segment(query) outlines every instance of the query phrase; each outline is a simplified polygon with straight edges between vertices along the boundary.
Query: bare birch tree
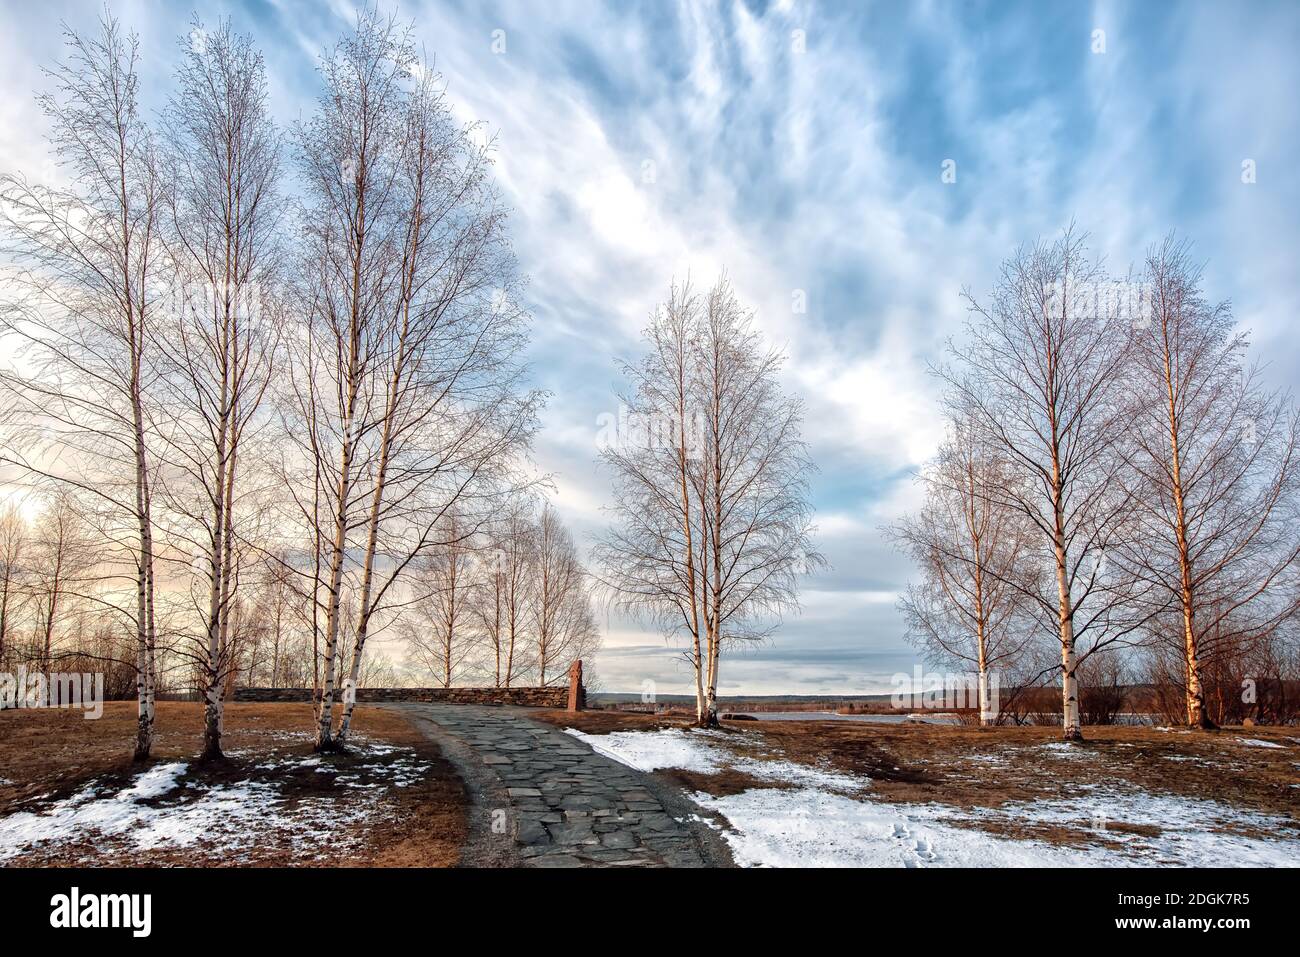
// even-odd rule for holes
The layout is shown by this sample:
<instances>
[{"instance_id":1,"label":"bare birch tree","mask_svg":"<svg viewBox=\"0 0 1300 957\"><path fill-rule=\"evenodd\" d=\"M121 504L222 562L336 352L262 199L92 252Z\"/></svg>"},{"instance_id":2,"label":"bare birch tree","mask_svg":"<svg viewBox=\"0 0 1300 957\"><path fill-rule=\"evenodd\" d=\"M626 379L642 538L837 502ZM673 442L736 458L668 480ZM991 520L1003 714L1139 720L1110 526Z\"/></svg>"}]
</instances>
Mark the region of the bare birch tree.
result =
<instances>
[{"instance_id":1,"label":"bare birch tree","mask_svg":"<svg viewBox=\"0 0 1300 957\"><path fill-rule=\"evenodd\" d=\"M178 423L165 451L170 471L166 504L179 516L173 531L184 555L202 554L205 591L199 613L202 628L193 643L205 702L204 759L220 758L224 690L231 665L229 614L236 595L236 535L245 484L240 481L245 436L252 430L271 377L278 338L278 311L272 295L279 261L278 138L267 111L265 66L250 37L235 34L227 20L208 32L198 20L181 44L182 59L165 126L167 170L171 184L168 239L174 278L172 318L158 329L158 351L164 358L170 404Z\"/></svg>"},{"instance_id":2,"label":"bare birch tree","mask_svg":"<svg viewBox=\"0 0 1300 957\"><path fill-rule=\"evenodd\" d=\"M501 675L504 687L508 687L530 668L531 657L525 645L527 630L527 615L536 585L532 570L534 566L537 543L536 528L521 502L514 500L510 506L498 542L498 563L500 567L500 584L504 616L502 641L505 650Z\"/></svg>"},{"instance_id":3,"label":"bare birch tree","mask_svg":"<svg viewBox=\"0 0 1300 957\"><path fill-rule=\"evenodd\" d=\"M702 581L707 652L705 725L717 725L717 686L722 650L732 643L759 640L776 629L783 613L798 609L798 579L824 563L812 542L812 511L807 480L814 468L801 434L803 402L784 393L778 378L785 355L765 347L753 325L753 314L742 308L725 276L709 291L696 351L695 386L703 423L700 467L695 474L696 493L702 505Z\"/></svg>"},{"instance_id":4,"label":"bare birch tree","mask_svg":"<svg viewBox=\"0 0 1300 957\"><path fill-rule=\"evenodd\" d=\"M12 636L16 633L15 622L20 621L27 596L25 586L29 575L24 564L29 558L30 531L21 511L11 503L0 509L0 671L6 670L13 649Z\"/></svg>"},{"instance_id":5,"label":"bare birch tree","mask_svg":"<svg viewBox=\"0 0 1300 957\"><path fill-rule=\"evenodd\" d=\"M418 560L411 585L416 594L411 604L414 615L407 614L402 617L409 648L442 688L451 688L465 677L471 667L476 633L472 616L475 560L474 548L468 543L460 540L453 528L444 536L448 543L427 552Z\"/></svg>"},{"instance_id":6,"label":"bare birch tree","mask_svg":"<svg viewBox=\"0 0 1300 957\"><path fill-rule=\"evenodd\" d=\"M594 652L599 645L600 636L595 621L587 578L571 534L549 503L543 503L536 525L536 545L532 571L530 622L534 641L534 662L539 687L565 678L572 662Z\"/></svg>"},{"instance_id":7,"label":"bare birch tree","mask_svg":"<svg viewBox=\"0 0 1300 957\"><path fill-rule=\"evenodd\" d=\"M1010 464L1007 481L989 486L992 503L1020 512L1036 531L1037 550L1025 560L1046 562L1054 587L1029 594L1059 639L1064 739L1081 740L1076 669L1081 658L1126 638L1150 618L1133 612L1135 598L1146 590L1116 558L1124 544L1133 503L1124 486L1122 450L1125 364L1128 360L1128 329L1106 293L1112 288L1101 268L1086 258L1085 238L1068 229L1058 241L1021 250L1006 262L988 307L968 296L972 313L962 345L949 345L957 367L940 370L951 386L950 403L958 416L969 411L987 443Z\"/></svg>"},{"instance_id":8,"label":"bare birch tree","mask_svg":"<svg viewBox=\"0 0 1300 957\"><path fill-rule=\"evenodd\" d=\"M908 624L908 639L937 659L964 664L977 670L980 722L983 726L999 718L990 701L990 673L1011 664L1033 639L1034 631L1025 613L1026 596L1037 586L1028 579L1033 567L1023 559L1033 549L1023 517L994 499L992 491L1011 487L1008 462L983 441L982 432L964 417L951 423L948 439L931 465L920 475L927 496L922 510L885 530L919 567L922 582L910 586L898 604Z\"/></svg>"},{"instance_id":9,"label":"bare birch tree","mask_svg":"<svg viewBox=\"0 0 1300 957\"><path fill-rule=\"evenodd\" d=\"M536 529L528 514L528 505L519 497L513 497L504 505L504 514L494 521L486 534L488 543L478 557L475 587L471 593L472 613L480 647L490 660L484 670L492 675L494 687L511 687L513 682L527 671L530 657L525 646L527 631L527 614L532 594Z\"/></svg>"},{"instance_id":10,"label":"bare birch tree","mask_svg":"<svg viewBox=\"0 0 1300 957\"><path fill-rule=\"evenodd\" d=\"M299 131L300 151L309 197L302 292L306 325L297 337L291 439L299 440L312 477L298 503L315 543L323 669L317 747L327 751L345 740L355 699L345 693L337 734L332 727L339 680L340 601L346 575L356 573L357 607L346 688L355 688L367 641L385 604L403 601L400 583L411 564L431 549L450 544L438 535L448 511L457 510L466 541L475 535L502 496L519 483L513 466L535 432L539 394L523 391L519 355L526 340L526 317L516 303L514 259L505 236L505 215L490 180L490 147L477 145L472 130L456 125L435 74L416 59L407 30L373 12L362 12L354 33L320 64L326 90L315 118Z\"/></svg>"},{"instance_id":11,"label":"bare birch tree","mask_svg":"<svg viewBox=\"0 0 1300 957\"><path fill-rule=\"evenodd\" d=\"M85 528L78 514L72 496L65 490L60 490L51 497L38 517L33 532L31 595L35 600L38 661L42 671L49 672L62 625L81 605L81 590L85 587L84 574L93 561Z\"/></svg>"},{"instance_id":12,"label":"bare birch tree","mask_svg":"<svg viewBox=\"0 0 1300 957\"><path fill-rule=\"evenodd\" d=\"M63 483L95 498L120 524L102 558L105 565L120 559L134 585L135 605L128 613L135 630L138 714L134 757L147 759L153 743L156 681L155 564L153 500L153 355L150 347L159 254L158 226L163 190L157 170L154 141L138 107L138 42L106 14L93 36L65 31L68 58L48 73L55 91L37 97L52 126L51 145L72 185L61 190L14 175L0 179L0 228L16 268L8 279L0 329L23 345L19 362L0 373L9 431L0 459L35 479Z\"/></svg>"},{"instance_id":13,"label":"bare birch tree","mask_svg":"<svg viewBox=\"0 0 1300 957\"><path fill-rule=\"evenodd\" d=\"M1300 426L1288 395L1264 389L1257 369L1245 367L1246 335L1236 330L1228 304L1210 305L1201 291L1201 270L1191 259L1190 246L1170 236L1147 254L1145 277L1151 312L1135 325L1131 377L1133 401L1130 423L1137 531L1130 549L1161 606L1175 609L1176 625L1167 631L1183 660L1187 726L1213 728L1206 706L1203 670L1268 635L1297 610L1296 565L1300 550L1300 536L1296 535Z\"/></svg>"},{"instance_id":14,"label":"bare birch tree","mask_svg":"<svg viewBox=\"0 0 1300 957\"><path fill-rule=\"evenodd\" d=\"M492 676L493 687L503 688L504 667L510 658L506 594L507 577L503 554L494 542L478 559L474 567L474 581L469 595L471 620L478 644L485 660L483 671Z\"/></svg>"},{"instance_id":15,"label":"bare birch tree","mask_svg":"<svg viewBox=\"0 0 1300 957\"><path fill-rule=\"evenodd\" d=\"M621 399L620 416L606 425L600 453L613 482L615 524L605 532L595 552L602 582L620 609L662 627L669 637L684 635L695 684L697 723L706 723L703 586L699 563L701 509L692 475L702 442L702 423L693 390L694 342L700 321L701 300L688 283L672 285L667 300L655 310L642 336L647 352L638 363L622 363L621 369L631 388Z\"/></svg>"},{"instance_id":16,"label":"bare birch tree","mask_svg":"<svg viewBox=\"0 0 1300 957\"><path fill-rule=\"evenodd\" d=\"M303 597L296 587L297 581L287 554L278 554L262 562L259 570L255 617L264 625L269 658L267 672L269 687L293 686L285 674L286 666L294 659L296 626L300 617L296 612L301 606Z\"/></svg>"},{"instance_id":17,"label":"bare birch tree","mask_svg":"<svg viewBox=\"0 0 1300 957\"><path fill-rule=\"evenodd\" d=\"M665 307L655 313L645 335L649 350L641 364L626 369L634 391L626 400L636 419L636 433L602 451L615 482L614 526L597 549L604 582L624 608L659 618L671 633L686 632L692 644L688 654L696 674L698 722L708 727L717 724L717 686L722 649L736 642L759 640L777 628L784 613L797 609L797 579L823 562L813 547L808 477L813 468L800 433L802 405L782 391L778 378L784 356L763 346L750 314L741 307L725 277L702 298L675 287Z\"/></svg>"}]
</instances>

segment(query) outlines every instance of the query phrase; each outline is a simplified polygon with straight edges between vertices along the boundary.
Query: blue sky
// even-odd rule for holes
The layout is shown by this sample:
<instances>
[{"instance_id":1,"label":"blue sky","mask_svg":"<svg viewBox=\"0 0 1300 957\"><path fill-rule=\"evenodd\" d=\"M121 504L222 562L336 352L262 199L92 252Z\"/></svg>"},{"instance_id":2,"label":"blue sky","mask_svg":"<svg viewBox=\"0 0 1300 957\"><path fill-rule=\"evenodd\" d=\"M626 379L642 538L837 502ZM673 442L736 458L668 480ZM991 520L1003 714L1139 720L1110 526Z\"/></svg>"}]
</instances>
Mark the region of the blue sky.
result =
<instances>
[{"instance_id":1,"label":"blue sky","mask_svg":"<svg viewBox=\"0 0 1300 957\"><path fill-rule=\"evenodd\" d=\"M882 542L877 527L917 502L911 472L933 452L940 434L935 389L925 370L963 321L962 286L982 292L1013 248L1076 221L1119 274L1171 227L1196 241L1213 298L1230 299L1276 384L1293 383L1300 356L1291 328L1300 305L1295 246L1300 220L1300 114L1293 101L1300 84L1300 5L1284 2L1081 3L648 2L443 2L401 3L464 119L481 120L498 139L498 181L514 212L512 229L535 321L533 360L537 383L553 392L537 454L538 467L555 474L556 502L584 542L601 526L608 481L594 466L600 416L617 413L617 357L635 356L639 329L674 277L709 283L724 267L769 337L788 351L787 384L808 402L806 433L821 471L813 483L822 547L834 568L807 581L803 612L765 645L726 661L721 693L880 691L912 661L893 602L912 570ZM0 43L0 168L50 175L31 92L45 86L39 68L59 55L59 22L88 27L99 4L4 0ZM259 38L271 73L274 109L285 124L312 109L315 58L353 19L352 3L203 3L206 20L227 13ZM690 675L659 636L612 619L597 669L607 690L636 690L648 678L663 692L686 691ZM159 106L190 14L185 4L122 2L110 6L142 39L147 104ZM956 163L956 182L940 179L946 160ZM1241 182L1246 160L1254 161L1256 182ZM806 294L807 312L793 311L796 290Z\"/></svg>"}]
</instances>

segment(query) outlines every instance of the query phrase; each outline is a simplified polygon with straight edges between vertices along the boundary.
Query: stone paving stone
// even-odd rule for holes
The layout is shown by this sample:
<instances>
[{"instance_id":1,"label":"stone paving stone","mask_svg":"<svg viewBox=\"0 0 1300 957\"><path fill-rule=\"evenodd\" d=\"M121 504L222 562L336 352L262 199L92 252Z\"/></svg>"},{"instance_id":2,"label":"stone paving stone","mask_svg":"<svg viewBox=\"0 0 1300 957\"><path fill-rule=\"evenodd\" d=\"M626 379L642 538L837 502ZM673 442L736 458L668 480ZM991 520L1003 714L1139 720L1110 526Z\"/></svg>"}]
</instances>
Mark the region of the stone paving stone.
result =
<instances>
[{"instance_id":1,"label":"stone paving stone","mask_svg":"<svg viewBox=\"0 0 1300 957\"><path fill-rule=\"evenodd\" d=\"M422 712L472 749L505 786L516 820L516 842L525 865L535 867L651 866L696 867L704 865L698 844L688 827L668 814L639 773L597 754L579 740L559 730L530 720L518 710L437 703L422 705Z\"/></svg>"}]
</instances>

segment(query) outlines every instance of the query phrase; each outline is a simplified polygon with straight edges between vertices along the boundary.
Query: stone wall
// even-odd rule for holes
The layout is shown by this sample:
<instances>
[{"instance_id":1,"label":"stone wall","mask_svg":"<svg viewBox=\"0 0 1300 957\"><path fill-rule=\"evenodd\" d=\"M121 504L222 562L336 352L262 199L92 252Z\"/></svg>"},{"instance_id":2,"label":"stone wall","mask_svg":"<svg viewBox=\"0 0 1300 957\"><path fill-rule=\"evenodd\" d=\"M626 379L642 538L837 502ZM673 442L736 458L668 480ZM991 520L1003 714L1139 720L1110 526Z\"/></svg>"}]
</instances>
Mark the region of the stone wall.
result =
<instances>
[{"instance_id":1,"label":"stone wall","mask_svg":"<svg viewBox=\"0 0 1300 957\"><path fill-rule=\"evenodd\" d=\"M556 709L565 709L569 703L569 689L567 685L555 687L473 688L362 688L357 691L358 703L395 702L447 702L461 704L497 704ZM313 688L235 688L233 700L239 702L304 702L312 700Z\"/></svg>"}]
</instances>

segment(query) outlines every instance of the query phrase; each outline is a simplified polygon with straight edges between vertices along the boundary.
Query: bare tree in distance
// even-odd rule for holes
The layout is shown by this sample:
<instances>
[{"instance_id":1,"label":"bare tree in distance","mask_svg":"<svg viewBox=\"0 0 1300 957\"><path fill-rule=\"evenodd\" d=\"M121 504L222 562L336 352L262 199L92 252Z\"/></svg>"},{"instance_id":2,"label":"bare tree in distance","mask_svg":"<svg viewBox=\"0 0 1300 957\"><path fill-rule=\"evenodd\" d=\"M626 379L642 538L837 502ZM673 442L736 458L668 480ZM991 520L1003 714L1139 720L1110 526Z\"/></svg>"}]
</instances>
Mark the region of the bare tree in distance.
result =
<instances>
[{"instance_id":1,"label":"bare tree in distance","mask_svg":"<svg viewBox=\"0 0 1300 957\"><path fill-rule=\"evenodd\" d=\"M303 605L303 596L295 586L298 580L292 571L288 556L281 554L261 562L257 570L256 595L256 618L262 623L269 661L267 670L269 687L292 686L293 682L284 680L285 664L294 657L294 639L300 623L296 612Z\"/></svg>"},{"instance_id":2,"label":"bare tree in distance","mask_svg":"<svg viewBox=\"0 0 1300 957\"><path fill-rule=\"evenodd\" d=\"M537 546L537 529L530 515L530 506L517 495L507 503L506 512L493 533L495 558L493 563L491 588L493 625L491 641L494 657L494 673L499 686L508 688L527 671L532 661L526 645L527 617L536 583L532 574Z\"/></svg>"},{"instance_id":3,"label":"bare tree in distance","mask_svg":"<svg viewBox=\"0 0 1300 957\"><path fill-rule=\"evenodd\" d=\"M648 349L640 363L624 367L634 392L625 400L642 426L643 435L622 437L601 450L614 482L613 526L597 549L602 581L622 608L659 621L670 635L685 632L692 644L688 655L696 673L698 724L717 725L717 686L722 650L734 643L761 639L777 627L784 613L798 609L797 578L824 563L813 547L808 477L813 467L800 433L803 406L779 387L782 353L767 349L724 276L703 297L692 294L688 286L674 287L665 306L654 313L644 336Z\"/></svg>"},{"instance_id":4,"label":"bare tree in distance","mask_svg":"<svg viewBox=\"0 0 1300 957\"><path fill-rule=\"evenodd\" d=\"M154 293L159 263L159 217L163 194L153 137L138 107L138 41L106 14L93 35L65 31L67 58L48 73L55 90L37 98L52 127L51 146L72 185L60 190L17 176L0 177L0 223L5 249L17 266L6 283L0 330L22 346L18 362L0 372L6 431L0 462L16 466L32 480L64 484L96 499L117 525L100 563L120 562L134 583L134 609L125 610L135 630L138 715L134 753L137 760L147 759L153 744L156 676L155 565L153 482L156 465L149 440L156 420L150 394L155 374L150 332L157 310Z\"/></svg>"},{"instance_id":5,"label":"bare tree in distance","mask_svg":"<svg viewBox=\"0 0 1300 957\"><path fill-rule=\"evenodd\" d=\"M1134 325L1130 380L1133 398L1129 427L1137 528L1129 553L1155 588L1155 600L1172 611L1177 625L1155 628L1157 638L1168 634L1183 658L1187 726L1213 728L1206 706L1202 669L1268 635L1300 608L1300 594L1295 578L1300 539L1296 534L1300 424L1288 394L1264 389L1257 369L1244 366L1248 340L1235 326L1229 305L1207 303L1201 288L1201 268L1192 261L1190 245L1171 236L1147 253L1144 278L1151 301L1150 315Z\"/></svg>"},{"instance_id":6,"label":"bare tree in distance","mask_svg":"<svg viewBox=\"0 0 1300 957\"><path fill-rule=\"evenodd\" d=\"M20 509L12 503L0 508L0 671L6 670L13 650L13 636L18 632L14 622L21 622L27 595L26 586L29 576L25 563L29 560L31 544L31 531Z\"/></svg>"},{"instance_id":7,"label":"bare tree in distance","mask_svg":"<svg viewBox=\"0 0 1300 957\"><path fill-rule=\"evenodd\" d=\"M528 657L525 652L526 616L529 600L536 530L528 515L529 505L517 495L506 502L503 514L497 517L485 533L485 544L474 562L475 582L470 595L470 611L478 643L484 655L484 673L492 675L493 687L509 687L526 670Z\"/></svg>"},{"instance_id":8,"label":"bare tree in distance","mask_svg":"<svg viewBox=\"0 0 1300 957\"><path fill-rule=\"evenodd\" d=\"M499 547L500 540L493 536L473 567L474 582L469 595L471 620L478 646L482 649L484 660L484 672L491 675L493 688L504 687L505 666L512 656L509 644L507 593L507 573L505 555Z\"/></svg>"},{"instance_id":9,"label":"bare tree in distance","mask_svg":"<svg viewBox=\"0 0 1300 957\"><path fill-rule=\"evenodd\" d=\"M990 700L990 675L1017 660L1036 634L1026 617L1026 595L1034 591L1033 566L1024 562L1024 554L1031 551L1030 531L1022 515L995 500L990 490L1012 486L1009 466L996 447L988 445L976 423L963 417L950 424L949 436L933 462L920 475L927 497L921 510L885 531L910 556L920 570L922 581L909 587L898 603L908 625L908 639L937 659L974 668L978 677L979 719L982 726L999 720Z\"/></svg>"},{"instance_id":10,"label":"bare tree in distance","mask_svg":"<svg viewBox=\"0 0 1300 957\"><path fill-rule=\"evenodd\" d=\"M257 415L272 376L279 337L278 305L272 296L279 266L279 138L268 113L265 66L250 37L235 34L227 20L208 32L196 18L193 31L180 42L182 58L165 125L167 171L170 180L168 238L174 276L173 317L158 326L158 352L164 357L169 403L182 427L172 430L165 452L171 475L164 488L182 553L202 555L207 595L200 612L201 630L193 642L205 704L204 759L220 759L225 689L232 660L229 617L236 594L236 535L250 536L249 514L236 515L246 496L240 477L246 435L256 428Z\"/></svg>"},{"instance_id":11,"label":"bare tree in distance","mask_svg":"<svg viewBox=\"0 0 1300 957\"><path fill-rule=\"evenodd\" d=\"M35 599L39 665L43 672L49 673L63 622L73 613L82 607L81 592L85 587L84 575L93 562L90 542L72 496L66 489L60 489L50 497L36 521L33 533L31 594Z\"/></svg>"},{"instance_id":12,"label":"bare tree in distance","mask_svg":"<svg viewBox=\"0 0 1300 957\"><path fill-rule=\"evenodd\" d=\"M595 622L586 571L581 562L572 536L548 501L544 502L536 523L530 622L534 639L535 666L539 687L565 678L572 662L594 653L600 642L600 634Z\"/></svg>"},{"instance_id":13,"label":"bare tree in distance","mask_svg":"<svg viewBox=\"0 0 1300 957\"><path fill-rule=\"evenodd\" d=\"M410 603L415 615L406 615L403 622L409 649L434 678L440 687L449 688L463 679L470 669L476 649L476 630L473 626L473 594L475 587L475 552L473 546L460 538L454 527L449 527L444 534L446 544L426 552L415 563L410 587L416 594ZM449 526L455 525L454 513L447 520Z\"/></svg>"},{"instance_id":14,"label":"bare tree in distance","mask_svg":"<svg viewBox=\"0 0 1300 957\"><path fill-rule=\"evenodd\" d=\"M1087 258L1085 238L1070 228L1056 242L1019 250L1006 261L987 307L966 293L972 314L962 344L949 343L955 365L936 370L951 388L947 399L955 418L969 414L985 442L1009 463L1007 480L990 484L987 493L994 505L1015 510L1037 531L1035 552L1051 571L1055 587L1027 593L1059 638L1063 736L1068 741L1082 740L1076 670L1081 659L1127 639L1153 616L1154 611L1135 612L1135 601L1151 589L1118 560L1135 503L1124 485L1123 422L1126 411L1124 380L1130 339L1125 318L1099 293L1112 287L1102 268Z\"/></svg>"}]
</instances>

